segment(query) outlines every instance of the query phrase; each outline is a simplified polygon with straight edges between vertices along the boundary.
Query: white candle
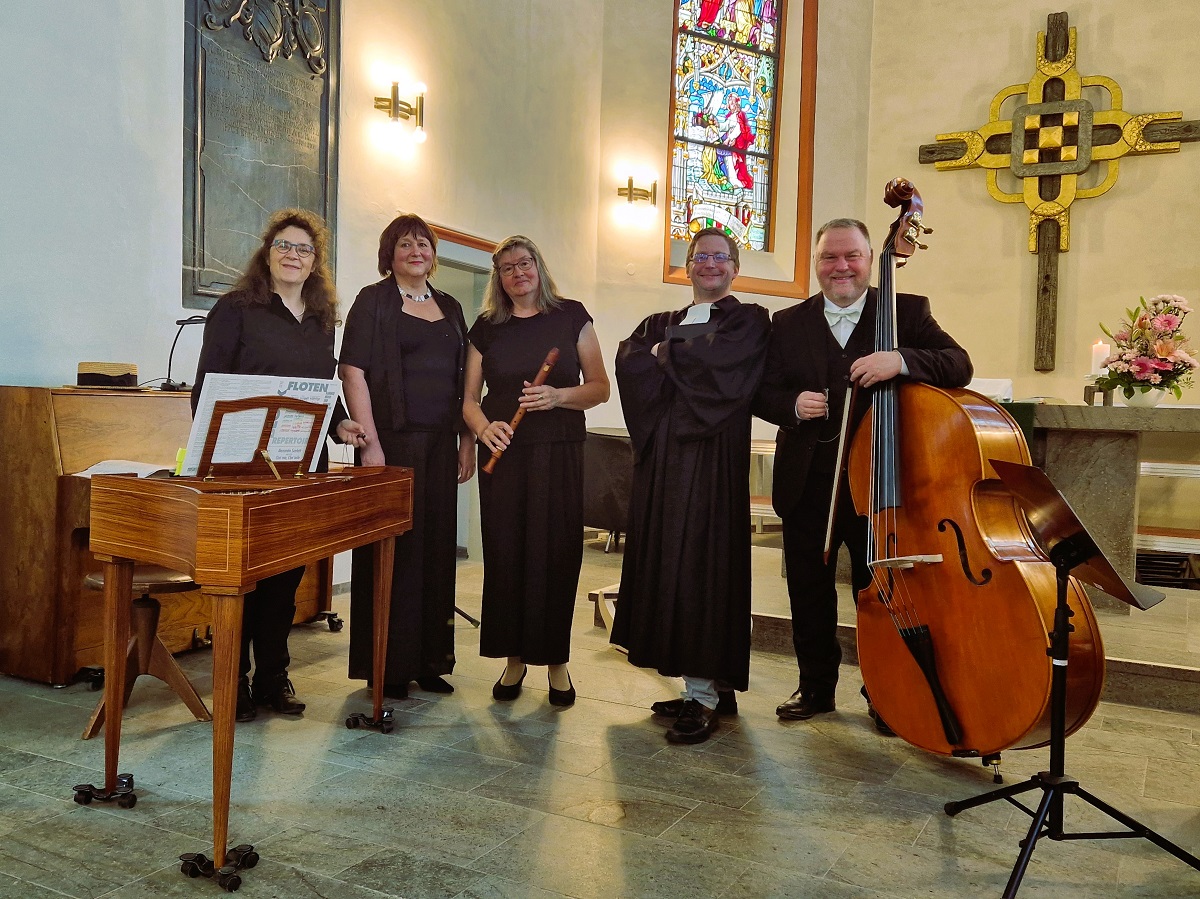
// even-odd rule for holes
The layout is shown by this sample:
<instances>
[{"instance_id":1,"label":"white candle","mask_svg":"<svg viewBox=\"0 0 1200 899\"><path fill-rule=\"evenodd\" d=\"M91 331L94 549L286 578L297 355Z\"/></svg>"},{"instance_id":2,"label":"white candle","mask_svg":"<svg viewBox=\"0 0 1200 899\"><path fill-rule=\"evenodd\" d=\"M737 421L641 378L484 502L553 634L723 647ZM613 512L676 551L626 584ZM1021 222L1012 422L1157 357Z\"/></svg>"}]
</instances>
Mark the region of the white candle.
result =
<instances>
[{"instance_id":1,"label":"white candle","mask_svg":"<svg viewBox=\"0 0 1200 899\"><path fill-rule=\"evenodd\" d=\"M1102 374L1104 370L1104 363L1111 353L1111 346L1098 339L1092 346L1091 359L1091 375L1098 375Z\"/></svg>"}]
</instances>

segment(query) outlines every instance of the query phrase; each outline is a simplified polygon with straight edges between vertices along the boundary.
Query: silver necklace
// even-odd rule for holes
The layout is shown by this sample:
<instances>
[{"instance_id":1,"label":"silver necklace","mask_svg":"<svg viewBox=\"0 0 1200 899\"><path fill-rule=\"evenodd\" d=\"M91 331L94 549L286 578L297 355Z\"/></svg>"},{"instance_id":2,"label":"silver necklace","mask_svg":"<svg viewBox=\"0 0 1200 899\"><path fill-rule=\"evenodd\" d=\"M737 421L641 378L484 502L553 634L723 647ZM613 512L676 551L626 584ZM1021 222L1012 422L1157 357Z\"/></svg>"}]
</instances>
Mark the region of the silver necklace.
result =
<instances>
[{"instance_id":1,"label":"silver necklace","mask_svg":"<svg viewBox=\"0 0 1200 899\"><path fill-rule=\"evenodd\" d=\"M418 295L411 294L405 291L400 290L402 297L417 303L423 303L430 299L433 294L431 288L428 288L424 294Z\"/></svg>"}]
</instances>

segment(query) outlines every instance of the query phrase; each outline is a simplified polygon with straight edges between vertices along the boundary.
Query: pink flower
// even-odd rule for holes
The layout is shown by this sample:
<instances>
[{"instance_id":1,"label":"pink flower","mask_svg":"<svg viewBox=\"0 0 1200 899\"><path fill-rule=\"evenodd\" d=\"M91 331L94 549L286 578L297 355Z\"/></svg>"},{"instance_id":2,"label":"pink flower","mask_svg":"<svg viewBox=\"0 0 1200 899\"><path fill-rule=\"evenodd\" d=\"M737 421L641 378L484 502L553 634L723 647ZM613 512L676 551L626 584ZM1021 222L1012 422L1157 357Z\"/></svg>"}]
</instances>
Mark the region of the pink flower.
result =
<instances>
[{"instance_id":1,"label":"pink flower","mask_svg":"<svg viewBox=\"0 0 1200 899\"><path fill-rule=\"evenodd\" d=\"M1119 331L1113 334L1113 339L1119 344L1127 344L1131 337L1130 330L1126 328Z\"/></svg>"},{"instance_id":2,"label":"pink flower","mask_svg":"<svg viewBox=\"0 0 1200 899\"><path fill-rule=\"evenodd\" d=\"M1176 342L1170 339L1161 339L1155 342L1154 347L1155 354L1160 358L1165 359L1171 359L1176 349Z\"/></svg>"},{"instance_id":3,"label":"pink flower","mask_svg":"<svg viewBox=\"0 0 1200 899\"><path fill-rule=\"evenodd\" d=\"M1167 312L1163 312L1155 316L1150 323L1153 328L1157 331L1165 333L1173 332L1181 323L1181 317Z\"/></svg>"},{"instance_id":4,"label":"pink flower","mask_svg":"<svg viewBox=\"0 0 1200 899\"><path fill-rule=\"evenodd\" d=\"M1142 356L1134 359L1130 364L1130 371L1137 380L1150 380L1154 374L1156 367L1149 358Z\"/></svg>"},{"instance_id":5,"label":"pink flower","mask_svg":"<svg viewBox=\"0 0 1200 899\"><path fill-rule=\"evenodd\" d=\"M1149 360L1150 365L1155 369L1162 371L1170 371L1174 369L1174 362L1164 359L1155 358Z\"/></svg>"}]
</instances>

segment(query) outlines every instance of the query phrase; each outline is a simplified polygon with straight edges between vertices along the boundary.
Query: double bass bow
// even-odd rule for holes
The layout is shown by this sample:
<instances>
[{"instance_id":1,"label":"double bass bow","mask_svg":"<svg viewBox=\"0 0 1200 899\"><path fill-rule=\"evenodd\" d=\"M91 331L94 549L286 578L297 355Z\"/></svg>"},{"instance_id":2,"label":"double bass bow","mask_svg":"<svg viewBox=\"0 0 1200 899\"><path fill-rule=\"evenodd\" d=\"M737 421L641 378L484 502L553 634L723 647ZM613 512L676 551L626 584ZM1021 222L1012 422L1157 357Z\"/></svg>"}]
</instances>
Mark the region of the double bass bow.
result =
<instances>
[{"instance_id":1,"label":"double bass bow","mask_svg":"<svg viewBox=\"0 0 1200 899\"><path fill-rule=\"evenodd\" d=\"M1030 465L1029 451L1019 426L1000 406L974 392L893 379L871 389L871 407L854 436L847 458L851 498L858 513L869 518L868 565L873 581L857 596L857 635L861 673L875 709L903 739L923 749L945 755L986 758L1008 748L1035 748L1049 742L1052 658L1048 655L1056 601L1056 572L1019 505L991 468L991 459ZM910 182L898 178L888 184L884 201L900 210L880 254L875 350L897 349L895 270L917 251L924 228L922 198ZM1082 727L1096 707L1103 684L1104 656L1098 626L1082 586L1072 578L1067 591L1073 626L1068 671L1067 734Z\"/></svg>"}]
</instances>

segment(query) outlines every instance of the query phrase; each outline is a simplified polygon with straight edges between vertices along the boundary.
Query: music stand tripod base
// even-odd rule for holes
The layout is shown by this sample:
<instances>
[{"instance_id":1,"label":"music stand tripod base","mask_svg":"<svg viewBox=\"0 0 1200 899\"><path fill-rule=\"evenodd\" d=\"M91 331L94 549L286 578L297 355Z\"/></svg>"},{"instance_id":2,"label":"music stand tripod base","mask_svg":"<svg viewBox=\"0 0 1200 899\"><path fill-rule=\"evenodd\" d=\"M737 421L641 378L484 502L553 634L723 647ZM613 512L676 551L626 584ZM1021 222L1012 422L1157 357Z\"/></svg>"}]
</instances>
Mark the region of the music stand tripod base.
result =
<instances>
[{"instance_id":1,"label":"music stand tripod base","mask_svg":"<svg viewBox=\"0 0 1200 899\"><path fill-rule=\"evenodd\" d=\"M1033 819L1005 889L1004 899L1015 898L1038 841L1044 837L1058 841L1092 839L1145 839L1200 871L1200 859L1135 819L1087 792L1076 779L1065 775L1066 703L1071 611L1067 601L1069 579L1075 569L1077 577L1115 597L1143 609L1161 600L1163 595L1136 584L1128 584L1112 568L1067 503L1040 470L1027 466L993 460L991 464L1025 511L1056 569L1057 597L1050 653L1052 658L1050 768L1031 777L1028 781L994 790L966 800L946 803L943 810L951 817L965 810L1004 799L1028 814ZM1126 827L1126 831L1080 832L1069 833L1064 830L1063 803L1065 795L1074 795ZM1014 797L1037 789L1044 793L1036 809L1031 809Z\"/></svg>"}]
</instances>

